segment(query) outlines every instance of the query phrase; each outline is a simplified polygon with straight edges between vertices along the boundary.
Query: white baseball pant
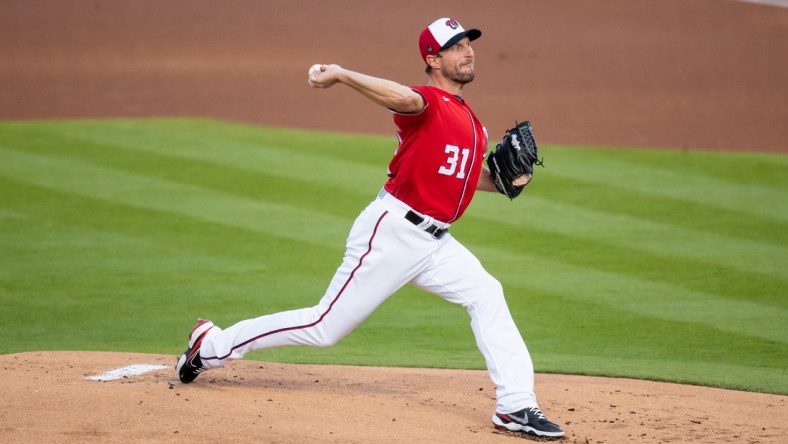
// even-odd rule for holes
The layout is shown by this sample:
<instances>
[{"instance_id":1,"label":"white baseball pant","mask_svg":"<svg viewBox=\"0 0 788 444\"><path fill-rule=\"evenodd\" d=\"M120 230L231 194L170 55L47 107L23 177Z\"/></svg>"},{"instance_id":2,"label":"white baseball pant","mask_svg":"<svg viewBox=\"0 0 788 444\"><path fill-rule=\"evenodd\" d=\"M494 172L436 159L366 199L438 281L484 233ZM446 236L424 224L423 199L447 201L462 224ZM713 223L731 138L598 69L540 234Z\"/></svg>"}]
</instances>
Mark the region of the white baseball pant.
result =
<instances>
[{"instance_id":1,"label":"white baseball pant","mask_svg":"<svg viewBox=\"0 0 788 444\"><path fill-rule=\"evenodd\" d=\"M200 353L205 368L216 368L251 351L285 346L302 345L325 347L334 345L356 327L395 291L409 283L467 308L477 345L484 357L491 379L496 386L497 408L500 413L510 413L526 407L538 406L533 389L533 365L527 348L510 314L500 283L486 271L476 257L448 233L438 240L422 229L431 224L447 226L426 216L421 228L403 217L411 208L384 191L358 217L351 228L343 260L323 297L316 306L277 313L242 321L223 330L217 327L210 330L202 342Z\"/></svg>"}]
</instances>

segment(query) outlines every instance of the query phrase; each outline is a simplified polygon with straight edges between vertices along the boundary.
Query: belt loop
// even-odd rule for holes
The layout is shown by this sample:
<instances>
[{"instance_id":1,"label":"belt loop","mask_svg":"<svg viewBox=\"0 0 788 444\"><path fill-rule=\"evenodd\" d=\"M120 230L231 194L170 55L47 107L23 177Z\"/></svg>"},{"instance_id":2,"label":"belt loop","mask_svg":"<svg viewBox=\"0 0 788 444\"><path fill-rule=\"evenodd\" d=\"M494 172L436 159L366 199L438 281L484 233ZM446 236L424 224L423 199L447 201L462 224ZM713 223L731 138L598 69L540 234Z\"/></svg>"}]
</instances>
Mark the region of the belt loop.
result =
<instances>
[{"instance_id":1,"label":"belt loop","mask_svg":"<svg viewBox=\"0 0 788 444\"><path fill-rule=\"evenodd\" d=\"M431 234L435 239L441 239L448 231L448 229L443 228L439 228L435 226L432 226L436 228L435 229Z\"/></svg>"},{"instance_id":2,"label":"belt loop","mask_svg":"<svg viewBox=\"0 0 788 444\"><path fill-rule=\"evenodd\" d=\"M436 239L440 239L448 232L448 228L442 228L434 224L430 224L430 225L426 227L422 227L422 224L429 221L415 212L410 209L405 215L405 219L407 220L416 226L422 229Z\"/></svg>"}]
</instances>

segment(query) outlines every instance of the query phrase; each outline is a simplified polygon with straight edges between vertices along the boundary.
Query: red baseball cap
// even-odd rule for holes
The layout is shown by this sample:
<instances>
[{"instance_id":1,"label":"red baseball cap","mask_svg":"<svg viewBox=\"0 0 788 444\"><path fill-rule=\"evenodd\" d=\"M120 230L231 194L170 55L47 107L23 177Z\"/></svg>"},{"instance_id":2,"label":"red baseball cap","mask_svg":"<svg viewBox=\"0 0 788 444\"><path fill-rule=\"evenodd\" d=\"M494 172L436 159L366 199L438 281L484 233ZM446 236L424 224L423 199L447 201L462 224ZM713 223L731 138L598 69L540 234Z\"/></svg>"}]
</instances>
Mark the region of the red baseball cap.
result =
<instances>
[{"instance_id":1,"label":"red baseball cap","mask_svg":"<svg viewBox=\"0 0 788 444\"><path fill-rule=\"evenodd\" d=\"M455 44L466 36L472 41L481 36L481 31L477 29L472 29L466 30L455 20L451 18L440 18L431 23L428 27L423 30L419 39L419 46L422 58L426 62L427 55L434 55L443 50Z\"/></svg>"}]
</instances>

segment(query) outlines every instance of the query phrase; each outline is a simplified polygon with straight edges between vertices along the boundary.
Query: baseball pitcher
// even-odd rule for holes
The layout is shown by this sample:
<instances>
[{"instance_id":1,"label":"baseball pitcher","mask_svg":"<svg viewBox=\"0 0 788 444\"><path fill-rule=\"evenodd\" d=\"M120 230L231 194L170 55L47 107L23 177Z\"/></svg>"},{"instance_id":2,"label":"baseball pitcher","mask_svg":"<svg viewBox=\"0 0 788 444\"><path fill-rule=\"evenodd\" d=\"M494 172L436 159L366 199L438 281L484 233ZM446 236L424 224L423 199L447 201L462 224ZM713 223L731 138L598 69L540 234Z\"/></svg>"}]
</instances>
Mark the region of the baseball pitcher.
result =
<instances>
[{"instance_id":1,"label":"baseball pitcher","mask_svg":"<svg viewBox=\"0 0 788 444\"><path fill-rule=\"evenodd\" d=\"M316 90L343 84L392 113L399 145L388 166L387 179L381 190L356 219L347 238L345 257L316 306L255 317L222 329L207 320L200 320L189 334L188 348L176 363L180 381L191 383L202 371L226 365L229 361L242 358L249 351L296 345L326 347L335 344L369 316L387 298L408 283L467 308L475 339L496 389L497 406L491 420L496 427L543 437L562 437L565 432L542 413L535 398L533 366L529 352L511 316L500 283L485 270L477 258L450 234L450 226L460 219L477 191L499 192L512 200L518 196L533 177L533 165L540 165L531 122L521 122L507 132L494 151L487 155L488 133L463 97L463 87L475 79L474 51L470 43L482 36L478 29L464 29L454 18L439 18L421 32L418 43L428 82L422 86L410 87L343 68L335 64L318 64L309 69L307 83Z\"/></svg>"}]
</instances>

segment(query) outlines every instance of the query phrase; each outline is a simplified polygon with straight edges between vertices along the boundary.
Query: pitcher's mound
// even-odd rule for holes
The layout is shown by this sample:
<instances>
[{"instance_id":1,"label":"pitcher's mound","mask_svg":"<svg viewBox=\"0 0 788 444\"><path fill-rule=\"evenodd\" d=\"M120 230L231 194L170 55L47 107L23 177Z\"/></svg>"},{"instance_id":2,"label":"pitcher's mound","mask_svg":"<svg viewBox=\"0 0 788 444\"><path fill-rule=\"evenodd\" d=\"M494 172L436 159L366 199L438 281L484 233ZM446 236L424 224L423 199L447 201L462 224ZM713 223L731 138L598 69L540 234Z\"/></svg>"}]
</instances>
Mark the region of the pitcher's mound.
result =
<instances>
[{"instance_id":1,"label":"pitcher's mound","mask_svg":"<svg viewBox=\"0 0 788 444\"><path fill-rule=\"evenodd\" d=\"M490 419L495 407L494 390L486 372L450 370L280 364L246 360L235 362L222 369L207 371L191 384L180 384L174 370L175 356L141 354L73 352L32 352L0 356L2 402L0 436L3 442L255 442L278 443L331 442L341 443L386 442L413 443L507 443L525 436L495 431ZM567 430L566 443L746 442L750 443L783 442L788 435L786 397L681 385L619 379L538 374L536 380L540 403L547 416Z\"/></svg>"}]
</instances>

